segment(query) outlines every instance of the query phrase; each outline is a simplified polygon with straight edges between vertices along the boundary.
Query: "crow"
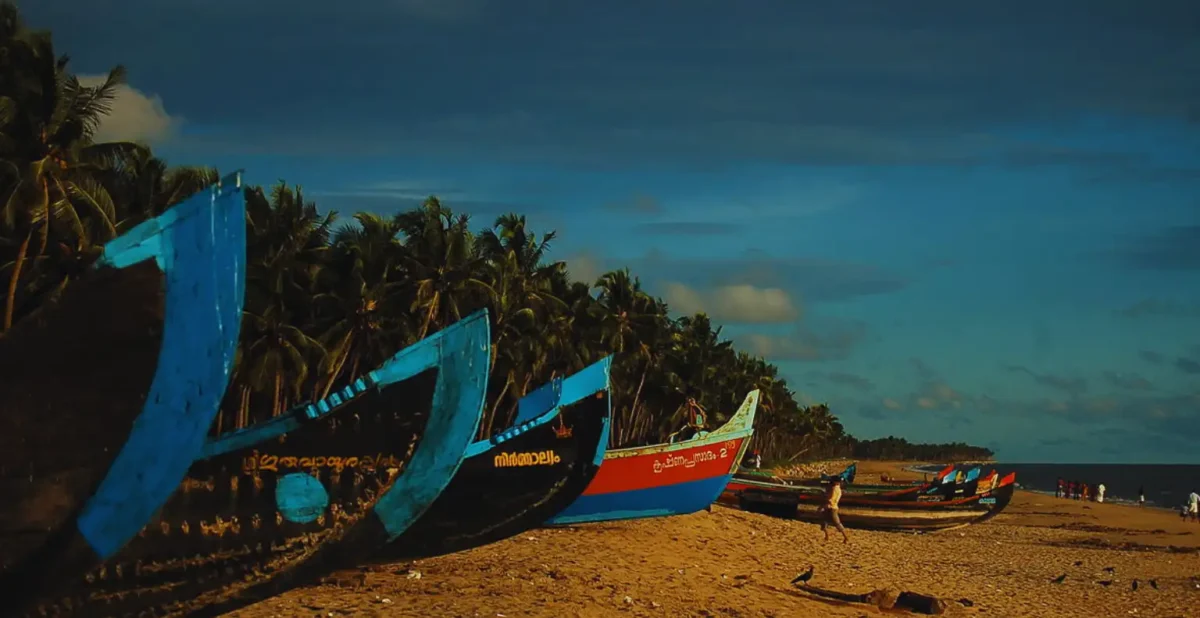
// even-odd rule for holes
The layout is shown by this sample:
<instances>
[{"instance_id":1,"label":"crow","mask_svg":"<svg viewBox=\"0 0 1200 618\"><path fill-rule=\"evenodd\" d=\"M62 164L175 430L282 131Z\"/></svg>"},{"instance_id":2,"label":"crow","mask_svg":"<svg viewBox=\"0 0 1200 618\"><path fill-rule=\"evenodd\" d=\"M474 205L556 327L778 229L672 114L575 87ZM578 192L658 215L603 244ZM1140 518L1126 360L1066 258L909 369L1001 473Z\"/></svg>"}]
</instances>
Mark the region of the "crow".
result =
<instances>
[{"instance_id":1,"label":"crow","mask_svg":"<svg viewBox=\"0 0 1200 618\"><path fill-rule=\"evenodd\" d=\"M1150 579L1149 582L1152 588L1156 590L1158 589L1158 584L1156 579Z\"/></svg>"},{"instance_id":2,"label":"crow","mask_svg":"<svg viewBox=\"0 0 1200 618\"><path fill-rule=\"evenodd\" d=\"M1137 579L1133 579L1131 583L1131 587L1133 591L1137 591L1139 586L1139 582Z\"/></svg>"},{"instance_id":3,"label":"crow","mask_svg":"<svg viewBox=\"0 0 1200 618\"><path fill-rule=\"evenodd\" d=\"M1110 580L1103 580L1101 581L1097 581L1096 583L1103 586L1107 587L1114 583Z\"/></svg>"},{"instance_id":4,"label":"crow","mask_svg":"<svg viewBox=\"0 0 1200 618\"><path fill-rule=\"evenodd\" d=\"M1115 571L1115 567L1109 566L1110 567L1105 567L1104 566L1103 571L1110 573L1116 572Z\"/></svg>"},{"instance_id":5,"label":"crow","mask_svg":"<svg viewBox=\"0 0 1200 618\"><path fill-rule=\"evenodd\" d=\"M1060 584L1064 582L1067 576L1065 573L1051 580L1053 582L1051 583Z\"/></svg>"},{"instance_id":6,"label":"crow","mask_svg":"<svg viewBox=\"0 0 1200 618\"><path fill-rule=\"evenodd\" d=\"M792 585L799 584L805 584L813 578L815 567L811 565L808 570L794 578L791 582Z\"/></svg>"}]
</instances>

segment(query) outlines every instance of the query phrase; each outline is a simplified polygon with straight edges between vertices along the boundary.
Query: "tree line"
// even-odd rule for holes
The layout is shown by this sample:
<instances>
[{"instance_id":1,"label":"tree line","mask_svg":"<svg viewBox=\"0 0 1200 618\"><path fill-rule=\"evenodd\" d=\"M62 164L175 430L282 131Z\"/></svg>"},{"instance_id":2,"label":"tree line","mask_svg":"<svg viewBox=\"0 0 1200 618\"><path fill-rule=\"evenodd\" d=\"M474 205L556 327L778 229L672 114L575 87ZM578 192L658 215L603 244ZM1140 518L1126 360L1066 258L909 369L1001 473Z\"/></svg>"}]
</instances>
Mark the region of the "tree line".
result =
<instances>
[{"instance_id":1,"label":"tree line","mask_svg":"<svg viewBox=\"0 0 1200 618\"><path fill-rule=\"evenodd\" d=\"M321 396L383 363L390 355L478 309L489 308L493 342L488 396L481 436L501 430L515 417L518 399L555 377L568 375L612 353L613 447L659 442L687 423L689 399L707 409L710 427L727 420L751 389L761 390L754 445L769 463L833 456L954 459L990 457L990 451L964 445L918 445L895 439L860 441L847 434L827 405L801 406L774 364L734 348L704 314L672 318L665 302L647 292L629 269L611 271L588 283L572 279L565 263L549 256L557 234L535 230L522 215L510 212L482 226L431 196L419 207L390 216L360 211L347 220L307 199L301 188L281 182L271 187L248 187L246 302L235 371L214 431L228 431L280 414L291 406ZM12 3L0 3L0 281L5 282L3 330L57 297L95 261L104 242L171 207L219 178L213 168L169 166L144 145L93 139L126 77L123 67L113 68L99 85L85 86L68 69L68 58L56 56L49 33L26 28Z\"/></svg>"}]
</instances>

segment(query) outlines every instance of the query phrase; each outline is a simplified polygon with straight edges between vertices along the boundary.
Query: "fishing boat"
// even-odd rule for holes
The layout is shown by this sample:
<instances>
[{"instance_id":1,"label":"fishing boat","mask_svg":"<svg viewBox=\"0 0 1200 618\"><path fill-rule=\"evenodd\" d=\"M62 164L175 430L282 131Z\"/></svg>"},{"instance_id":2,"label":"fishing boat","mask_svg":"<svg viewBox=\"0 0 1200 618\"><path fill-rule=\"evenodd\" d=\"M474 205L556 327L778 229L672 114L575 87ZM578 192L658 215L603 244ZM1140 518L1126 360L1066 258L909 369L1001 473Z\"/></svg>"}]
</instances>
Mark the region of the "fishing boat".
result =
<instances>
[{"instance_id":1,"label":"fishing boat","mask_svg":"<svg viewBox=\"0 0 1200 618\"><path fill-rule=\"evenodd\" d=\"M852 463L841 472L835 475L822 474L815 478L808 478L779 475L771 471L751 469L740 466L733 476L737 478L745 478L753 480L761 480L791 485L819 486L827 484L835 478L841 479L844 485L849 485L853 483L856 477L856 463Z\"/></svg>"},{"instance_id":2,"label":"fishing boat","mask_svg":"<svg viewBox=\"0 0 1200 618\"><path fill-rule=\"evenodd\" d=\"M749 393L736 413L722 426L710 432L699 431L688 439L649 446L607 451L596 475L580 497L564 510L547 521L548 526L665 516L691 513L707 508L721 493L742 459L753 430L753 422L759 399L759 390Z\"/></svg>"},{"instance_id":3,"label":"fishing boat","mask_svg":"<svg viewBox=\"0 0 1200 618\"><path fill-rule=\"evenodd\" d=\"M481 311L401 351L378 368L330 395L267 421L211 439L157 517L109 562L31 608L28 615L87 616L164 615L179 616L216 615L294 584L293 571L320 569L321 548L341 542L369 520L402 532L433 502L452 477L481 421L489 360L489 333L487 311Z\"/></svg>"},{"instance_id":4,"label":"fishing boat","mask_svg":"<svg viewBox=\"0 0 1200 618\"><path fill-rule=\"evenodd\" d=\"M136 226L104 246L95 265L65 289L62 297L25 318L0 339L0 397L5 403L0 419L0 594L8 609L114 556L151 518L178 486L203 445L228 383L238 340L244 293L245 249L245 201L240 173L235 173L161 214Z\"/></svg>"},{"instance_id":5,"label":"fishing boat","mask_svg":"<svg viewBox=\"0 0 1200 618\"><path fill-rule=\"evenodd\" d=\"M600 468L608 441L610 420L609 373L611 358L606 358L576 374L550 383L527 398L532 403L524 409L529 415L535 402L545 411L519 423L492 438L471 444L466 459L451 483L423 516L375 557L379 560L413 559L453 553L501 540L538 526L576 500L588 486Z\"/></svg>"},{"instance_id":6,"label":"fishing boat","mask_svg":"<svg viewBox=\"0 0 1200 618\"><path fill-rule=\"evenodd\" d=\"M998 514L1010 503L1015 486L1015 472L1001 479L994 490L977 495L935 502L914 501L858 500L848 504L845 494L839 504L839 518L844 525L851 528L893 531L936 531L984 522ZM821 509L825 502L825 493L811 489L754 481L744 481L738 488L729 487L722 495L720 502L746 511L811 522L819 522L825 517Z\"/></svg>"},{"instance_id":7,"label":"fishing boat","mask_svg":"<svg viewBox=\"0 0 1200 618\"><path fill-rule=\"evenodd\" d=\"M943 501L957 495L964 495L964 486L955 483L956 469L954 465L949 465L936 475L932 482L901 488L890 485L846 485L843 490L842 504L855 504L861 501L930 502ZM818 482L792 482L757 478L735 477L730 484L730 489L737 490L744 489L743 480L758 481L801 488L816 489L824 487L828 483ZM974 492L973 484L970 493Z\"/></svg>"}]
</instances>

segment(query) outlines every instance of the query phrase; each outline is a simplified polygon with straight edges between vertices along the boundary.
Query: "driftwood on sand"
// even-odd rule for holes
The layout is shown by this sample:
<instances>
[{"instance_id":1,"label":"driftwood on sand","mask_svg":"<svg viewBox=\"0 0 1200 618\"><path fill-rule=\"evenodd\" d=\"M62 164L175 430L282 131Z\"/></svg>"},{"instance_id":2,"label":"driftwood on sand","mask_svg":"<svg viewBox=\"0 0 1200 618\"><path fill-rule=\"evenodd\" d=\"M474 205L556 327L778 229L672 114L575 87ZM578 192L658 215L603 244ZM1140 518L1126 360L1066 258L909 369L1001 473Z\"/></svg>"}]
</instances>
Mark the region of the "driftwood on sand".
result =
<instances>
[{"instance_id":1,"label":"driftwood on sand","mask_svg":"<svg viewBox=\"0 0 1200 618\"><path fill-rule=\"evenodd\" d=\"M851 603L861 603L873 605L883 609L898 609L926 615L939 615L944 614L948 606L948 602L933 596L891 588L880 589L864 594L856 594L844 593L805 585L798 588L802 591L820 597Z\"/></svg>"}]
</instances>

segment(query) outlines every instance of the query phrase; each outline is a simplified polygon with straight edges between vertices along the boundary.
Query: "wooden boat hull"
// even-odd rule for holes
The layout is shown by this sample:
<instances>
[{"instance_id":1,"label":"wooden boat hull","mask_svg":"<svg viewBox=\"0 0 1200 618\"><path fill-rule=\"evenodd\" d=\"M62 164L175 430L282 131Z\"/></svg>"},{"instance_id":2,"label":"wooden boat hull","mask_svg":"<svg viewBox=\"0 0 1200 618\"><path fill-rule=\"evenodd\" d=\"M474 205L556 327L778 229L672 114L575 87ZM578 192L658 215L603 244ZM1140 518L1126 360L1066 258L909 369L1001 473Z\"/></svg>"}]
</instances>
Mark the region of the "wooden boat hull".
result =
<instances>
[{"instance_id":1,"label":"wooden boat hull","mask_svg":"<svg viewBox=\"0 0 1200 618\"><path fill-rule=\"evenodd\" d=\"M589 485L603 462L610 426L609 371L611 358L606 359L545 389L555 392L557 401L550 409L492 438L472 445L471 453L447 488L419 520L375 557L379 560L417 559L461 551L507 538L538 526L573 502ZM537 397L543 405L552 399Z\"/></svg>"},{"instance_id":2,"label":"wooden boat hull","mask_svg":"<svg viewBox=\"0 0 1200 618\"><path fill-rule=\"evenodd\" d=\"M180 483L201 447L228 383L239 334L244 290L245 248L245 203L239 173L106 244L96 272L68 288L61 301L25 321L0 340L0 398L7 402L0 423L0 590L9 608L110 558L147 523Z\"/></svg>"},{"instance_id":3,"label":"wooden boat hull","mask_svg":"<svg viewBox=\"0 0 1200 618\"><path fill-rule=\"evenodd\" d=\"M992 492L960 499L940 502L901 502L877 501L866 503L846 504L844 500L839 504L839 517L844 526L861 529L901 531L932 531L957 527L987 521L1003 510L1011 500L1016 480L1011 475ZM824 518L821 509L825 501L822 493L798 491L794 488L775 484L757 483L753 485L727 489L722 495L720 502L743 510L780 517L818 523Z\"/></svg>"},{"instance_id":4,"label":"wooden boat hull","mask_svg":"<svg viewBox=\"0 0 1200 618\"><path fill-rule=\"evenodd\" d=\"M931 482L899 487L895 485L877 486L844 484L843 502L852 503L857 500L880 500L910 502L940 500L946 496L961 495L965 493L960 486L943 482L955 469L955 465L949 465L938 473ZM824 479L801 479L785 477L772 477L769 473L735 474L734 485L740 480L768 482L815 489L825 487L829 482Z\"/></svg>"},{"instance_id":5,"label":"wooden boat hull","mask_svg":"<svg viewBox=\"0 0 1200 618\"><path fill-rule=\"evenodd\" d=\"M547 521L547 525L564 525L591 522L666 516L692 513L706 508L721 494L743 456L753 430L753 421L758 402L759 391L750 392L736 414L723 427L678 443L608 451L598 472L583 494L568 507Z\"/></svg>"},{"instance_id":6,"label":"wooden boat hull","mask_svg":"<svg viewBox=\"0 0 1200 618\"><path fill-rule=\"evenodd\" d=\"M436 497L446 458L456 463L460 455L443 456L440 447L465 433L464 445L478 426L486 384L488 328L486 312L481 312L400 352L381 367L321 401L297 408L273 420L211 440L159 516L111 561L33 608L30 616L45 610L55 615L106 616L143 615L166 616L215 615L292 586L301 567L316 569L322 547L340 542L357 527L377 517L376 510L403 479L433 485L429 490L411 492L414 510L430 494Z\"/></svg>"}]
</instances>

